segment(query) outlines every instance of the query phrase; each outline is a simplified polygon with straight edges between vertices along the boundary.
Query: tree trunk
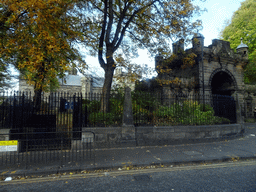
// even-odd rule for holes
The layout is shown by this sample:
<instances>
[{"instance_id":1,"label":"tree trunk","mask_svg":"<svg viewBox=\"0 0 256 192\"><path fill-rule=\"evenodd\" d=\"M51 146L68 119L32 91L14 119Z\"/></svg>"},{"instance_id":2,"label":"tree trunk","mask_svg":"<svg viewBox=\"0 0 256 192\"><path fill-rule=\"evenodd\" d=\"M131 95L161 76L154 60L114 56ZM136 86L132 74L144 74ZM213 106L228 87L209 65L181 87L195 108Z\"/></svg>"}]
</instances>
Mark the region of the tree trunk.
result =
<instances>
[{"instance_id":1,"label":"tree trunk","mask_svg":"<svg viewBox=\"0 0 256 192\"><path fill-rule=\"evenodd\" d=\"M111 88L113 77L113 75L115 67L113 67L114 63L114 62L112 63L107 63L107 66L105 70L105 78L103 87L102 91L101 104L101 111L104 112L109 112L110 110L110 105L109 107L110 101L109 103Z\"/></svg>"},{"instance_id":2,"label":"tree trunk","mask_svg":"<svg viewBox=\"0 0 256 192\"><path fill-rule=\"evenodd\" d=\"M34 110L36 113L40 111L41 101L41 99L42 89L36 89L36 87L35 85L34 92L34 102L33 100L34 106Z\"/></svg>"}]
</instances>

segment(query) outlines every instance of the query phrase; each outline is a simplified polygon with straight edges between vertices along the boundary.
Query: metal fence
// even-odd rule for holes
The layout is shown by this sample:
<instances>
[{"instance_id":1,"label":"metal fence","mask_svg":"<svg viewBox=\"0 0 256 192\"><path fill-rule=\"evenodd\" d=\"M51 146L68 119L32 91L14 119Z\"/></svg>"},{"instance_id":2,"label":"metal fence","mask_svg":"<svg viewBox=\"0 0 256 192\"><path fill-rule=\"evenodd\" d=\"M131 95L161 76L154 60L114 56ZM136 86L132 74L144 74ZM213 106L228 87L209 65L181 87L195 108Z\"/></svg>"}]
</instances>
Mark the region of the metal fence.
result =
<instances>
[{"instance_id":1,"label":"metal fence","mask_svg":"<svg viewBox=\"0 0 256 192\"><path fill-rule=\"evenodd\" d=\"M246 119L254 119L256 118L254 114L254 112L256 108L256 101L252 99L245 99L243 103L242 104L244 108L243 110L244 114L242 115L244 115Z\"/></svg>"},{"instance_id":2,"label":"metal fence","mask_svg":"<svg viewBox=\"0 0 256 192\"><path fill-rule=\"evenodd\" d=\"M203 95L197 94L189 95L179 94L167 95L143 92L132 92L132 99L133 117L135 126L156 125L165 125L169 126L174 125L202 125L217 124L236 123L236 103L232 96L218 95ZM85 110L87 122L84 126L90 127L94 127L122 126L122 120L124 97L123 93L117 92L119 93L112 94L110 98L110 108L109 112L104 112L100 110L101 104L101 98L104 97L100 94L86 94L83 98L83 109Z\"/></svg>"},{"instance_id":3,"label":"metal fence","mask_svg":"<svg viewBox=\"0 0 256 192\"><path fill-rule=\"evenodd\" d=\"M36 112L33 101L33 97L29 94L20 93L10 96L0 96L2 100L0 104L0 127L4 128L12 128L12 133L37 132L35 131L44 129L44 132L51 132L65 131L69 132L76 131L81 131L81 127L97 127L122 126L122 120L124 97L123 92L115 92L111 94L109 105L109 112L101 111L101 106L102 94L93 94L89 93L82 95L80 94L72 95L65 93L57 93L51 94L46 97L42 95L40 110ZM134 122L136 126L145 125L199 125L231 123L236 123L236 104L234 99L230 96L212 95L202 95L196 94L192 95L176 94L170 95L154 94L142 92L132 92L132 102ZM81 134L72 134L72 138L81 138Z\"/></svg>"},{"instance_id":4,"label":"metal fence","mask_svg":"<svg viewBox=\"0 0 256 192\"><path fill-rule=\"evenodd\" d=\"M105 112L101 111L101 104L102 94L87 94L83 95L79 94L55 93L41 96L39 106L34 106L39 103L34 101L37 99L30 93L25 93L17 92L13 94L8 94L4 93L0 94L0 131L7 130L7 133L0 132L0 167L3 168L7 165L11 167L20 166L24 166L28 168L42 164L62 166L72 164L95 163L94 148L95 135L82 131L82 127L109 126L121 126L122 122L124 95L121 91L112 93L110 99L109 112ZM233 97L213 95L206 96L197 94L193 95L171 95L151 94L143 92L132 92L132 102L134 122L135 126L148 125L201 125L231 123L236 123L236 104Z\"/></svg>"},{"instance_id":5,"label":"metal fence","mask_svg":"<svg viewBox=\"0 0 256 192\"><path fill-rule=\"evenodd\" d=\"M13 166L19 166L23 165L30 166L34 164L46 163L47 164L52 163L61 166L68 162L70 163L85 160L94 161L93 153L94 151L93 144L93 137L87 138L85 133L82 132L82 127L87 121L86 119L87 115L82 107L82 98L81 94L55 93L46 95L42 94L40 98L36 98L30 93L20 92L16 92L11 94L3 93L0 94L0 127L2 134L0 134L0 159L1 165L5 165L9 164ZM5 129L9 133L2 133Z\"/></svg>"},{"instance_id":6,"label":"metal fence","mask_svg":"<svg viewBox=\"0 0 256 192\"><path fill-rule=\"evenodd\" d=\"M236 123L236 105L235 101L232 97L219 95L202 95L198 94L190 95L179 94L167 95L158 94L142 93L135 93L133 96L133 113L134 117L135 125L165 125L169 126L174 125L206 125L215 124Z\"/></svg>"},{"instance_id":7,"label":"metal fence","mask_svg":"<svg viewBox=\"0 0 256 192\"><path fill-rule=\"evenodd\" d=\"M44 165L51 166L55 166L59 168L70 166L80 166L86 164L95 164L95 158L93 142L96 136L89 137L79 140L74 140L66 136L70 132L38 132L38 136L41 138L31 138L32 134L24 133L24 138L20 139L16 142L15 140L3 141L1 142L0 151L0 169L4 171L6 167L13 168L22 167L26 169L36 168L37 169ZM9 137L9 134L0 134L0 138L3 137ZM83 132L79 132L79 134L85 134Z\"/></svg>"},{"instance_id":8,"label":"metal fence","mask_svg":"<svg viewBox=\"0 0 256 192\"><path fill-rule=\"evenodd\" d=\"M0 128L11 128L17 132L24 132L22 127L33 127L43 129L41 128L50 127L51 131L60 130L67 131L71 131L72 127L79 127L83 123L82 112L82 96L79 94L57 93L53 93L46 95L42 94L40 98L35 98L35 96L28 92L22 92L6 93L2 92L4 93L0 93ZM46 129L45 132L49 132Z\"/></svg>"},{"instance_id":9,"label":"metal fence","mask_svg":"<svg viewBox=\"0 0 256 192\"><path fill-rule=\"evenodd\" d=\"M83 110L84 114L86 114L84 117L84 122L83 126L86 127L100 127L117 126L121 126L122 124L123 105L124 101L124 94L121 92L112 92L110 97L109 104L109 111L105 111L101 110L101 105L102 105L101 101L104 96L105 95L99 94L94 94L88 93L83 95Z\"/></svg>"}]
</instances>

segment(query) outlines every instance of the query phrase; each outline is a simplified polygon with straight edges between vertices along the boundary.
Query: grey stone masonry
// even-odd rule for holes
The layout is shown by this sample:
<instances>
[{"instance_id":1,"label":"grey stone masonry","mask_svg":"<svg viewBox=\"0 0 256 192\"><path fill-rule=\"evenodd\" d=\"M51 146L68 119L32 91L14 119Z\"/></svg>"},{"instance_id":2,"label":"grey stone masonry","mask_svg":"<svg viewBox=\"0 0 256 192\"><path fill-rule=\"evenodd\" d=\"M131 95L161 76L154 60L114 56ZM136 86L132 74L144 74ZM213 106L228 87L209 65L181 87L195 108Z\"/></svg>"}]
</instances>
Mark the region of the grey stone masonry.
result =
<instances>
[{"instance_id":1,"label":"grey stone masonry","mask_svg":"<svg viewBox=\"0 0 256 192\"><path fill-rule=\"evenodd\" d=\"M5 141L9 140L10 129L0 129L0 141Z\"/></svg>"},{"instance_id":2,"label":"grey stone masonry","mask_svg":"<svg viewBox=\"0 0 256 192\"><path fill-rule=\"evenodd\" d=\"M123 121L123 126L133 126L134 124L133 119L132 106L131 89L128 87L126 87L125 90L125 97L123 109L124 109L123 112L123 116L122 123Z\"/></svg>"},{"instance_id":3,"label":"grey stone masonry","mask_svg":"<svg viewBox=\"0 0 256 192\"><path fill-rule=\"evenodd\" d=\"M173 49L173 53L178 55L177 59L170 62L159 55L155 59L156 70L158 71L158 78L165 80L173 80L178 77L182 81L178 84L174 83L164 87L163 94L176 93L183 92L188 94L192 93L225 95L238 99L241 105L241 111L244 108L243 103L245 87L243 69L248 63L248 46L242 43L237 47L236 52L232 50L229 42L217 39L212 40L212 44L207 47L204 46L204 37L200 34L196 34L193 39L193 47L184 51L188 54L193 53L196 55L193 66L182 67L183 63L182 57L177 54L177 50ZM156 69L166 65L173 70L167 73L162 73ZM174 46L178 47L177 42ZM189 83L193 79L193 83Z\"/></svg>"},{"instance_id":4,"label":"grey stone masonry","mask_svg":"<svg viewBox=\"0 0 256 192\"><path fill-rule=\"evenodd\" d=\"M174 144L177 142L187 141L188 142L193 142L193 140L200 140L202 141L214 139L219 139L231 136L239 136L244 132L244 128L243 124L228 124L224 125L212 125L190 126L176 126L142 127L135 127L135 142L132 140L123 140L122 136L123 134L123 127L110 127L106 128L102 127L97 127L91 128L89 127L83 128L82 136L83 140L88 142L89 138L92 140L89 141L94 142L94 146L97 148L120 147L124 146L124 144L128 144L131 146L140 146L155 145ZM94 141L92 138L94 134L95 138ZM88 134L88 132L94 133L93 134Z\"/></svg>"},{"instance_id":5,"label":"grey stone masonry","mask_svg":"<svg viewBox=\"0 0 256 192\"><path fill-rule=\"evenodd\" d=\"M132 107L131 89L128 87L126 87L125 90L125 96L123 109L122 128L122 141L123 145L129 145L127 146L133 145L136 143L135 138L135 130L133 118Z\"/></svg>"}]
</instances>

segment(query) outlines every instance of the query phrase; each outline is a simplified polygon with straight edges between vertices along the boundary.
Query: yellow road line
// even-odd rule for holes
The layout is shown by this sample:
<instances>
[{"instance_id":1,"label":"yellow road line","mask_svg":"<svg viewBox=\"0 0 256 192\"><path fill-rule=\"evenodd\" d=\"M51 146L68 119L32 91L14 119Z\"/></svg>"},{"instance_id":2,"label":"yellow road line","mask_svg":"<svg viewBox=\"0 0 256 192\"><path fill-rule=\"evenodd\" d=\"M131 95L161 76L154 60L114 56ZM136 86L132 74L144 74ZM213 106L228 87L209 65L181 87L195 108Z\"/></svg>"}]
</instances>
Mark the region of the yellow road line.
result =
<instances>
[{"instance_id":1,"label":"yellow road line","mask_svg":"<svg viewBox=\"0 0 256 192\"><path fill-rule=\"evenodd\" d=\"M6 172L2 172L0 175L3 175L9 172L10 171L4 171Z\"/></svg>"},{"instance_id":2,"label":"yellow road line","mask_svg":"<svg viewBox=\"0 0 256 192\"><path fill-rule=\"evenodd\" d=\"M212 169L229 167L240 166L245 166L256 165L256 161L251 160L253 161L246 161L240 162L242 161L234 162L227 162L215 164L197 165L193 165L187 166L185 165L181 167L172 167L158 168L131 170L127 170L108 172L108 176L113 177L124 175L144 174L148 174L158 172L168 172L179 171L192 170L199 169L197 170L206 169ZM27 179L23 178L19 180L14 180L6 182L4 181L0 181L0 185L20 184L29 183L44 182L55 181L68 180L75 179L92 178L105 176L105 175L104 171L100 173L77 174L71 175L66 175L54 176L39 178L29 178Z\"/></svg>"}]
</instances>

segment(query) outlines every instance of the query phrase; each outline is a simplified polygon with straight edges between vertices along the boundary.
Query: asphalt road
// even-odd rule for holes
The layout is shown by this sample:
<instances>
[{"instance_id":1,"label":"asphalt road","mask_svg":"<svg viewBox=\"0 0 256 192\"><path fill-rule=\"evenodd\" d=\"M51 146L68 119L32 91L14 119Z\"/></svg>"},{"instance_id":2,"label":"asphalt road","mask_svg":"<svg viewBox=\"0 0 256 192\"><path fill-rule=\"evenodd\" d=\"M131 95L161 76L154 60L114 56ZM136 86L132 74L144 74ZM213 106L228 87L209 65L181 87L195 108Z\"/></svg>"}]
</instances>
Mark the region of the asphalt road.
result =
<instances>
[{"instance_id":1,"label":"asphalt road","mask_svg":"<svg viewBox=\"0 0 256 192\"><path fill-rule=\"evenodd\" d=\"M217 164L205 165L199 165L175 167L156 168L136 170L116 171L96 173L72 175L67 175L59 177L51 177L31 179L4 181L0 182L0 191L3 192L9 191L13 192L30 191L47 192L54 191L66 191L70 192L75 191L109 191L113 192L144 191L159 191L163 192L176 191L194 191L198 192L205 191L218 191L225 192L229 191L236 192L244 191L245 192L256 192L256 161L239 161L235 162L229 162Z\"/></svg>"}]
</instances>

